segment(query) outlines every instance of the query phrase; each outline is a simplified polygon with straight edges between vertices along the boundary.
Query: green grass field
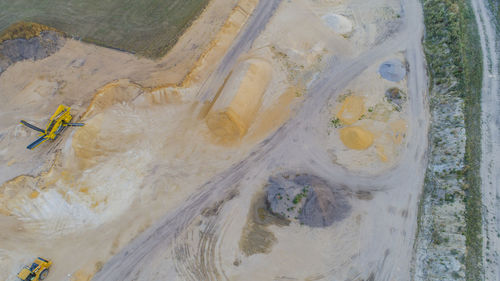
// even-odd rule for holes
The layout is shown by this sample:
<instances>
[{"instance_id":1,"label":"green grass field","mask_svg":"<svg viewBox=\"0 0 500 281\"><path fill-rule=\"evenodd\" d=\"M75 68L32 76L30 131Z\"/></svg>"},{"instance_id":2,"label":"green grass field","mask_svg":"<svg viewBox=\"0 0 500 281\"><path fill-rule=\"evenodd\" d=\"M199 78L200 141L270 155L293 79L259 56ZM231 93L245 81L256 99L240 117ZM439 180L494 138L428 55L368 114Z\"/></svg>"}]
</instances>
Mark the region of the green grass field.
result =
<instances>
[{"instance_id":1,"label":"green grass field","mask_svg":"<svg viewBox=\"0 0 500 281\"><path fill-rule=\"evenodd\" d=\"M201 12L205 7L209 0L76 0L0 0L0 33L12 24L21 21L29 21L43 24L58 29L73 37L81 38L85 41L100 45L124 50L148 57L155 58L164 55L175 43L180 35Z\"/></svg>"}]
</instances>

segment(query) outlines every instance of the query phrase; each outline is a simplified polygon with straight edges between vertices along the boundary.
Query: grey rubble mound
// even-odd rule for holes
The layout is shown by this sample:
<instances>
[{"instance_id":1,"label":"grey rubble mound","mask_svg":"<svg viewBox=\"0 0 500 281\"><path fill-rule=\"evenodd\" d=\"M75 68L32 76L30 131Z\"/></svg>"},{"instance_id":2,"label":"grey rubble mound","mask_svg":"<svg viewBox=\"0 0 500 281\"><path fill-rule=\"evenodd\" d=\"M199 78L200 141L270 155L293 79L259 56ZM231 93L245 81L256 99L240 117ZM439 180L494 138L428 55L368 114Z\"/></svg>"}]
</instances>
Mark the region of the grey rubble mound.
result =
<instances>
[{"instance_id":1,"label":"grey rubble mound","mask_svg":"<svg viewBox=\"0 0 500 281\"><path fill-rule=\"evenodd\" d=\"M39 36L28 39L16 39L4 41L0 45L0 74L7 69L7 67L19 61L30 59L37 60L45 58L55 53L64 45L65 41L64 37L55 31L42 31Z\"/></svg>"},{"instance_id":2,"label":"grey rubble mound","mask_svg":"<svg viewBox=\"0 0 500 281\"><path fill-rule=\"evenodd\" d=\"M350 212L351 207L342 190L332 187L324 180L316 176L307 174L285 174L270 177L267 187L267 200L270 211L276 215L291 220L296 220L302 224L314 227L325 227L330 225L347 217Z\"/></svg>"},{"instance_id":3,"label":"grey rubble mound","mask_svg":"<svg viewBox=\"0 0 500 281\"><path fill-rule=\"evenodd\" d=\"M385 79L389 81L396 82L398 82L404 79L406 75L406 68L405 66L400 60L396 59L393 59L383 62L379 68L379 74Z\"/></svg>"}]
</instances>

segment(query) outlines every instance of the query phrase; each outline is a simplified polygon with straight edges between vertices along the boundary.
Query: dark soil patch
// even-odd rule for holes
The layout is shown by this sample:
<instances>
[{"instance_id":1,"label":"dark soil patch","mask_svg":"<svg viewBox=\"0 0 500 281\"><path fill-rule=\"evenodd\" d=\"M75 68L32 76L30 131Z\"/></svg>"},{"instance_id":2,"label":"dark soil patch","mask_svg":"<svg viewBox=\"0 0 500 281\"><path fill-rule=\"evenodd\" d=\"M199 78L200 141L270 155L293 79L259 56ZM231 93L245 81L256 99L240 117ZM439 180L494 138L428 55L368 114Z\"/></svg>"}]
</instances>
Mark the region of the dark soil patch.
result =
<instances>
[{"instance_id":1,"label":"dark soil patch","mask_svg":"<svg viewBox=\"0 0 500 281\"><path fill-rule=\"evenodd\" d=\"M268 211L268 207L266 204L265 194L259 193L254 198L247 218L247 222L243 230L239 245L244 254L248 256L260 253L270 253L272 246L276 241L276 238L272 232L267 229L267 226L272 225L285 226L289 225L290 221L274 215Z\"/></svg>"}]
</instances>

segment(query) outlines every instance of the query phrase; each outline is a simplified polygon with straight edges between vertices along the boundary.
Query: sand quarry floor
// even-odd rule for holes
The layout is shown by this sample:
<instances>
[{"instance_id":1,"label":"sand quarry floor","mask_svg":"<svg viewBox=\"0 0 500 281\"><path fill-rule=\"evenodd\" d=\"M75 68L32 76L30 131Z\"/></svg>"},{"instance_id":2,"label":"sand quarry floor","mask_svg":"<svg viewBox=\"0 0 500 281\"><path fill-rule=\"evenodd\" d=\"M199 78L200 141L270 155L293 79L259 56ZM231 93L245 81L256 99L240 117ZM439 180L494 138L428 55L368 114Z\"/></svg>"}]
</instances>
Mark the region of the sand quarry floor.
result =
<instances>
[{"instance_id":1,"label":"sand quarry floor","mask_svg":"<svg viewBox=\"0 0 500 281\"><path fill-rule=\"evenodd\" d=\"M294 0L212 0L207 9L164 58L154 61L68 39L58 52L44 60L19 62L8 68L0 77L0 280L15 280L16 273L37 255L54 261L48 280L410 280L418 201L424 177L428 121L425 67L420 40L423 30L421 8L418 0ZM307 174L326 182L342 203L334 209L342 213L327 227L311 227L294 220L284 223L267 212L264 196L269 178L279 174ZM20 118L42 126L60 103L72 106L72 114L86 126L67 130L56 141L44 143L33 151L24 149L37 134L19 124ZM389 76L381 77L381 66L389 68Z\"/></svg>"}]
</instances>

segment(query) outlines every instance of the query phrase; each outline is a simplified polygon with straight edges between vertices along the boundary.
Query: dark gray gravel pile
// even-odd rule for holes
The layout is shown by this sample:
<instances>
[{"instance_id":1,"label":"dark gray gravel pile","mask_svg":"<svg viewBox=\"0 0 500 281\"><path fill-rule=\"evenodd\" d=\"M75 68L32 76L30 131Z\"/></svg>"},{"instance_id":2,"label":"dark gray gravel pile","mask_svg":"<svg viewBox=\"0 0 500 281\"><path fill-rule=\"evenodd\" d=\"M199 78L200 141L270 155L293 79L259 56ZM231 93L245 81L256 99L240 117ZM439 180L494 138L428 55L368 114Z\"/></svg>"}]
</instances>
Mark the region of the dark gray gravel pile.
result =
<instances>
[{"instance_id":1,"label":"dark gray gravel pile","mask_svg":"<svg viewBox=\"0 0 500 281\"><path fill-rule=\"evenodd\" d=\"M270 177L267 189L267 200L270 211L276 215L287 219L294 220L306 225L313 227L325 227L345 218L349 215L351 208L343 190L330 185L324 180L316 176L307 174L297 174L286 173Z\"/></svg>"},{"instance_id":2,"label":"dark gray gravel pile","mask_svg":"<svg viewBox=\"0 0 500 281\"><path fill-rule=\"evenodd\" d=\"M0 45L0 74L7 69L7 67L19 61L27 60L28 59L37 60L45 58L51 55L60 49L65 44L65 38L58 33L53 31L42 31L38 37L27 39L16 39L4 41Z\"/></svg>"}]
</instances>

